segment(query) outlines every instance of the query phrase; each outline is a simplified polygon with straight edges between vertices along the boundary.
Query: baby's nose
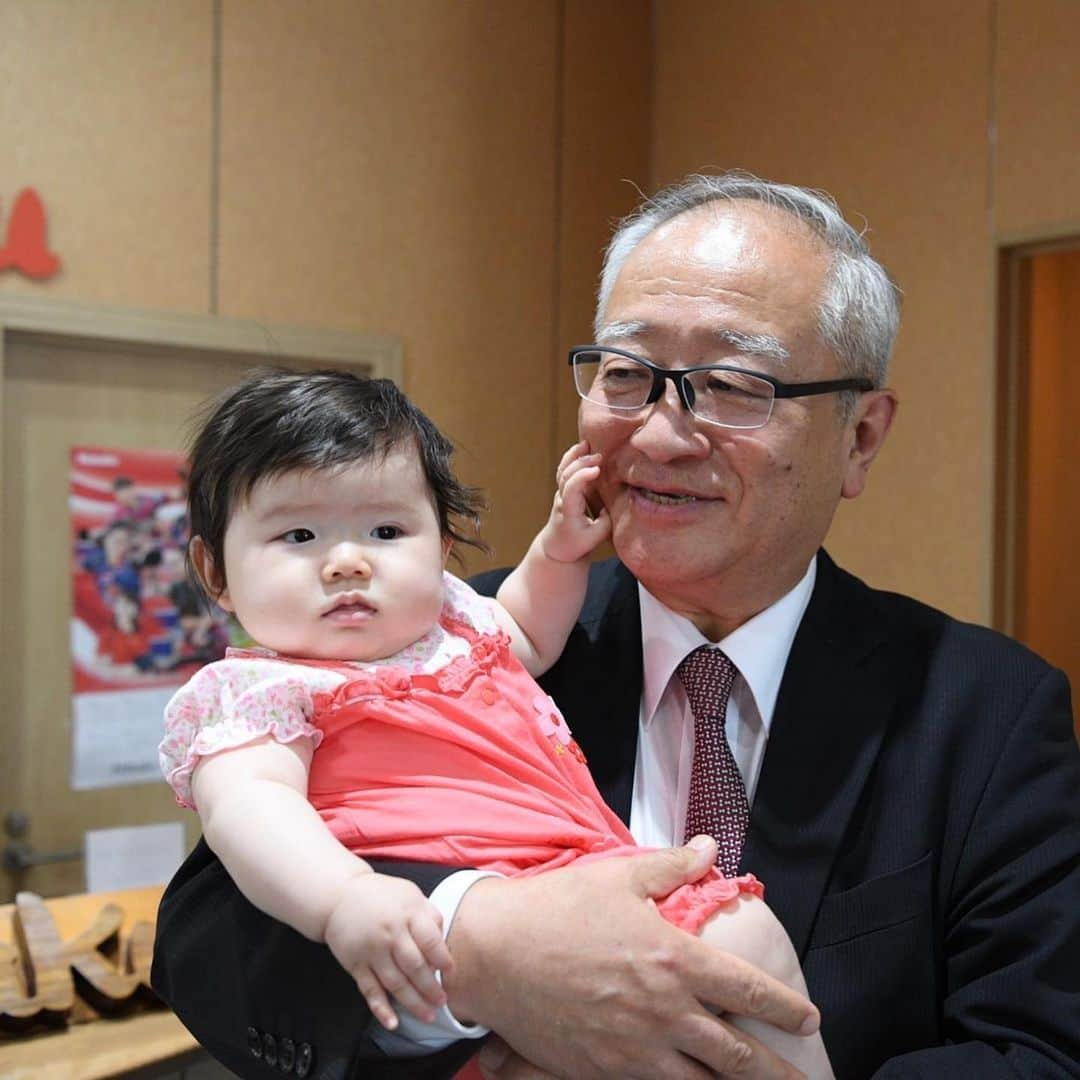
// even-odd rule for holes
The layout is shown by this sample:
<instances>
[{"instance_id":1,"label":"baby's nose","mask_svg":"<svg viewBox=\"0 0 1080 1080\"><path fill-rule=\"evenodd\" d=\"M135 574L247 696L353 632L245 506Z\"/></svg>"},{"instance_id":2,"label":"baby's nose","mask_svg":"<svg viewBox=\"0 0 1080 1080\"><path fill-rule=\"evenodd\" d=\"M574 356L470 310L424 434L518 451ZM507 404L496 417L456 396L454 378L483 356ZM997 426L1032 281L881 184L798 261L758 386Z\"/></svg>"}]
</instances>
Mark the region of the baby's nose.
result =
<instances>
[{"instance_id":1,"label":"baby's nose","mask_svg":"<svg viewBox=\"0 0 1080 1080\"><path fill-rule=\"evenodd\" d=\"M330 581L353 577L363 579L371 578L372 568L366 554L358 544L344 543L335 546L329 554L323 569L323 580Z\"/></svg>"}]
</instances>

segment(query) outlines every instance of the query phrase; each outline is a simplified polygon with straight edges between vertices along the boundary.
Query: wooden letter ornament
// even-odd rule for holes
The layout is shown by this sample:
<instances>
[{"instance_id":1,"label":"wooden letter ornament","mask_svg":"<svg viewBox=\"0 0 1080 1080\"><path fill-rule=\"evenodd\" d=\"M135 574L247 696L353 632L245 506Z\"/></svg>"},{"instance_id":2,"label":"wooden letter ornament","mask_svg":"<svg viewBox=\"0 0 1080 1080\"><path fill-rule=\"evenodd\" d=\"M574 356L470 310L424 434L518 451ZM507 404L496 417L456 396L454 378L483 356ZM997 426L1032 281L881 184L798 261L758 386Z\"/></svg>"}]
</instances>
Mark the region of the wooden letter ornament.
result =
<instances>
[{"instance_id":1,"label":"wooden letter ornament","mask_svg":"<svg viewBox=\"0 0 1080 1080\"><path fill-rule=\"evenodd\" d=\"M104 903L83 930L64 940L45 902L32 892L17 893L12 918L12 942L0 944L0 1028L17 1031L37 1023L60 1024L130 1011L136 1001L154 1000L149 984L154 925L137 921L127 935L120 936L125 911L116 903Z\"/></svg>"}]
</instances>

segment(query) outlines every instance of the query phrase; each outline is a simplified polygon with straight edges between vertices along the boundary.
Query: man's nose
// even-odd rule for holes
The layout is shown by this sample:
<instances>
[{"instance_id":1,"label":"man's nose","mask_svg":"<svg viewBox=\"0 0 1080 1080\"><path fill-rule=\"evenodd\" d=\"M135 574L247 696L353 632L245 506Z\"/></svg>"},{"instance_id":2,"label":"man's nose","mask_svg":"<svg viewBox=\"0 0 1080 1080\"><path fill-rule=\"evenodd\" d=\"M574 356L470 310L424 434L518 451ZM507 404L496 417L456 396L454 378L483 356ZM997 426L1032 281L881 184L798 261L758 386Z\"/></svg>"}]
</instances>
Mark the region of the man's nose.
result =
<instances>
[{"instance_id":1,"label":"man's nose","mask_svg":"<svg viewBox=\"0 0 1080 1080\"><path fill-rule=\"evenodd\" d=\"M367 580L372 576L372 568L369 558L361 545L350 542L342 542L335 545L329 552L324 563L322 574L323 581L328 583L338 580L352 578Z\"/></svg>"},{"instance_id":2,"label":"man's nose","mask_svg":"<svg viewBox=\"0 0 1080 1080\"><path fill-rule=\"evenodd\" d=\"M637 427L629 440L632 446L655 461L667 461L682 457L706 457L710 451L710 443L708 437L702 429L702 423L684 405L673 382L669 381L665 386L663 395L654 403L644 409Z\"/></svg>"}]
</instances>

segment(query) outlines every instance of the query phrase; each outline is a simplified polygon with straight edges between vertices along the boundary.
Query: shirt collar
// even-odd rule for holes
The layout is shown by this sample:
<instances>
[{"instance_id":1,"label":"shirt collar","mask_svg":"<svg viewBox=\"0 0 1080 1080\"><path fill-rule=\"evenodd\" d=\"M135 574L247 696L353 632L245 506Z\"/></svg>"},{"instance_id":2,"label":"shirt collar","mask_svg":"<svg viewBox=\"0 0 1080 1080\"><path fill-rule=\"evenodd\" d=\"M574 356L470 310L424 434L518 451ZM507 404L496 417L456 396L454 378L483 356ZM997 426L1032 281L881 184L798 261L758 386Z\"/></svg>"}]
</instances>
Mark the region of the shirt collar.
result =
<instances>
[{"instance_id":1,"label":"shirt collar","mask_svg":"<svg viewBox=\"0 0 1080 1080\"><path fill-rule=\"evenodd\" d=\"M795 635L810 599L816 578L816 559L812 559L804 576L787 594L716 643L735 665L754 698L766 732L770 725L783 674ZM689 619L668 609L639 583L643 664L643 721L647 726L653 718L675 670L684 658L697 647L711 644Z\"/></svg>"}]
</instances>

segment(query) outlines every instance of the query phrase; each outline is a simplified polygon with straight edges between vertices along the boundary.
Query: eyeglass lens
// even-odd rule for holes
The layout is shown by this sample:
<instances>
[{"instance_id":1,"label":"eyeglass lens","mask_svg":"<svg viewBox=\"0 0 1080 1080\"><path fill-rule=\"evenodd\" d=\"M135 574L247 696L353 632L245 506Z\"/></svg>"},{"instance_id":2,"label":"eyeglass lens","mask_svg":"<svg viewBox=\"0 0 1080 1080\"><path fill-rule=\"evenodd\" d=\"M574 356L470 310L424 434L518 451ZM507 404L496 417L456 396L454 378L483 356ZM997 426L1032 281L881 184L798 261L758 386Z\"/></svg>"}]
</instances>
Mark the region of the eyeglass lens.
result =
<instances>
[{"instance_id":1,"label":"eyeglass lens","mask_svg":"<svg viewBox=\"0 0 1080 1080\"><path fill-rule=\"evenodd\" d=\"M760 427L769 420L775 390L768 381L737 372L713 369L694 372L684 377L683 384L686 401L694 415L701 419L731 427ZM654 383L653 372L642 363L616 353L597 350L576 354L574 366L576 388L583 398L614 410L635 410L647 405Z\"/></svg>"}]
</instances>

